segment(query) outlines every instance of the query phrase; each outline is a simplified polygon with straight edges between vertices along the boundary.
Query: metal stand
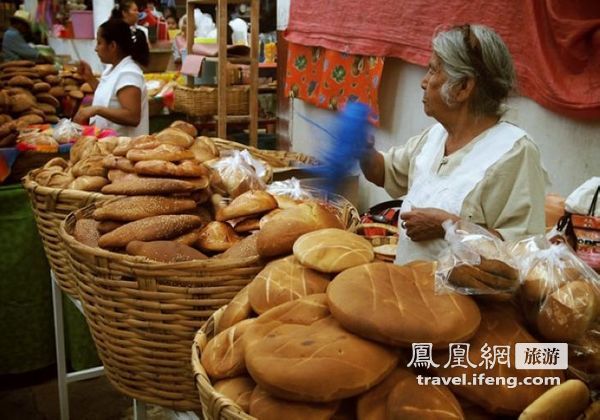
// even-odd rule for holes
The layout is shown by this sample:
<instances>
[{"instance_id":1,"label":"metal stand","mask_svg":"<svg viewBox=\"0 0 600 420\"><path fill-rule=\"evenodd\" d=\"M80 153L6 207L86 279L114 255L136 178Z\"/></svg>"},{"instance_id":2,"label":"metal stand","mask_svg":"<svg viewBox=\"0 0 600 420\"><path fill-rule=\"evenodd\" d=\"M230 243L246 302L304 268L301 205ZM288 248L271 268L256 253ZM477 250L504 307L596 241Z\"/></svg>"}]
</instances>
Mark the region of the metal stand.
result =
<instances>
[{"instance_id":1,"label":"metal stand","mask_svg":"<svg viewBox=\"0 0 600 420\"><path fill-rule=\"evenodd\" d=\"M104 367L100 366L84 370L68 373L66 370L66 359L64 330L63 309L63 299L62 292L58 286L53 272L51 270L52 296L55 338L58 381L58 390L61 420L69 420L69 411L68 388L68 383L94 378L104 374ZM133 411L135 420L146 420L146 403L133 399ZM84 312L80 301L69 296L68 297L82 314Z\"/></svg>"}]
</instances>

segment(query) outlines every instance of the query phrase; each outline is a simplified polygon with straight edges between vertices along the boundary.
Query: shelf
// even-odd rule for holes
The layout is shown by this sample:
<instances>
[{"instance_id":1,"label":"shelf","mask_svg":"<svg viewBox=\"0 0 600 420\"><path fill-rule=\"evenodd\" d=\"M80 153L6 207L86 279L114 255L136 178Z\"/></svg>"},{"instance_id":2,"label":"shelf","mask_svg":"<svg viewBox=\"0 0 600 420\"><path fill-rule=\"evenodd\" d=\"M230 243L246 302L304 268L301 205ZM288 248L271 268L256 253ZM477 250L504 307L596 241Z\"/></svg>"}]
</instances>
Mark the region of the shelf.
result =
<instances>
[{"instance_id":1,"label":"shelf","mask_svg":"<svg viewBox=\"0 0 600 420\"><path fill-rule=\"evenodd\" d=\"M232 64L247 64L247 65L251 64L251 58L249 57L235 56L227 56L227 61ZM205 57L205 61L215 62L219 61L218 57Z\"/></svg>"},{"instance_id":2,"label":"shelf","mask_svg":"<svg viewBox=\"0 0 600 420\"><path fill-rule=\"evenodd\" d=\"M236 124L249 123L251 119L249 115L228 115L226 118L227 123ZM277 118L273 117L274 118L259 118L258 121L259 124L273 124L277 122ZM218 123L219 119L218 115L213 115L214 121ZM210 122L212 121L207 121Z\"/></svg>"},{"instance_id":3,"label":"shelf","mask_svg":"<svg viewBox=\"0 0 600 420\"><path fill-rule=\"evenodd\" d=\"M259 63L258 67L261 69L276 69L277 67L277 63Z\"/></svg>"},{"instance_id":4,"label":"shelf","mask_svg":"<svg viewBox=\"0 0 600 420\"><path fill-rule=\"evenodd\" d=\"M275 85L274 87L268 86L259 86L258 91L260 93L275 93L277 92L277 88Z\"/></svg>"}]
</instances>

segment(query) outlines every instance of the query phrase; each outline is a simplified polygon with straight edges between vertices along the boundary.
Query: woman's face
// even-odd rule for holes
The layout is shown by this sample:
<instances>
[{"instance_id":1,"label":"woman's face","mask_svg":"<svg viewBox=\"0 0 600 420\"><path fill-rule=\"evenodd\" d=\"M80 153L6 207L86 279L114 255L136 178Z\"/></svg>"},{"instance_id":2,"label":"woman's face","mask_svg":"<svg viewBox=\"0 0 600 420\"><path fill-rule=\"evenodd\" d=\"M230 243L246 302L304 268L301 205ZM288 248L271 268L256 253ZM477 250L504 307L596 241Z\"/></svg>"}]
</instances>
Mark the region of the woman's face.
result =
<instances>
[{"instance_id":1,"label":"woman's face","mask_svg":"<svg viewBox=\"0 0 600 420\"><path fill-rule=\"evenodd\" d=\"M111 51L112 50L110 44L108 44L102 35L100 28L97 34L97 41L95 50L101 62L105 64L111 63L112 54Z\"/></svg>"},{"instance_id":2,"label":"woman's face","mask_svg":"<svg viewBox=\"0 0 600 420\"><path fill-rule=\"evenodd\" d=\"M127 10L124 10L122 14L123 16L123 20L130 26L132 26L136 24L138 20L139 10L137 5L135 2L131 2Z\"/></svg>"},{"instance_id":3,"label":"woman's face","mask_svg":"<svg viewBox=\"0 0 600 420\"><path fill-rule=\"evenodd\" d=\"M441 62L435 53L433 53L430 59L427 72L421 83L421 87L424 91L422 100L424 107L424 112L429 116L434 117L448 108L448 106L443 99L441 93L441 89L447 79L447 76L442 67L442 63Z\"/></svg>"}]
</instances>

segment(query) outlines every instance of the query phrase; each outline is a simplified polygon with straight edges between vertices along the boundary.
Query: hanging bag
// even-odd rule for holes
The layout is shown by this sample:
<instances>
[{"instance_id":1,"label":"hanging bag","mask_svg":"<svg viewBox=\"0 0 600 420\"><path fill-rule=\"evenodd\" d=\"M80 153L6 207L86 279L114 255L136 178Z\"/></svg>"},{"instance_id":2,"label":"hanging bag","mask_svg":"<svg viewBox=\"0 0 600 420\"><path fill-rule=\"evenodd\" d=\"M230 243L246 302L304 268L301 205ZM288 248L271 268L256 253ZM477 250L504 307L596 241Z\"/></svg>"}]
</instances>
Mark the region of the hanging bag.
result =
<instances>
[{"instance_id":1,"label":"hanging bag","mask_svg":"<svg viewBox=\"0 0 600 420\"><path fill-rule=\"evenodd\" d=\"M598 272L600 272L600 217L594 215L600 191L600 185L596 190L587 215L571 214L571 220L572 228L575 239L575 248L577 255L591 267Z\"/></svg>"}]
</instances>

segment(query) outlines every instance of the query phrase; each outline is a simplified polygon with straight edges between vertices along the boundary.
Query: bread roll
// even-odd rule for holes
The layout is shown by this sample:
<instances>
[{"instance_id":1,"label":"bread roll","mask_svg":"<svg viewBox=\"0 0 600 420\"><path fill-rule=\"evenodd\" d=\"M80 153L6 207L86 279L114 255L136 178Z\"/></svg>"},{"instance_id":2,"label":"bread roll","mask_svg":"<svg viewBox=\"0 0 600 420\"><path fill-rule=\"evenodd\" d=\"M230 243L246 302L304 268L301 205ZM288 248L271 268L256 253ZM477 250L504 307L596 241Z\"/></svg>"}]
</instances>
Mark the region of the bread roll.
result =
<instances>
[{"instance_id":1,"label":"bread roll","mask_svg":"<svg viewBox=\"0 0 600 420\"><path fill-rule=\"evenodd\" d=\"M124 225L126 223L122 222L119 222L107 220L103 221L98 222L98 230L100 234L104 234L112 231Z\"/></svg>"},{"instance_id":2,"label":"bread roll","mask_svg":"<svg viewBox=\"0 0 600 420\"><path fill-rule=\"evenodd\" d=\"M236 295L229 303L226 307L215 330L217 334L251 316L252 310L249 300L248 285L239 292Z\"/></svg>"},{"instance_id":3,"label":"bread roll","mask_svg":"<svg viewBox=\"0 0 600 420\"><path fill-rule=\"evenodd\" d=\"M249 414L258 419L263 420L327 420L332 419L339 405L339 401L335 401L327 403L318 403L296 402L277 398L271 395L261 388L257 386L252 393L250 401Z\"/></svg>"},{"instance_id":4,"label":"bread roll","mask_svg":"<svg viewBox=\"0 0 600 420\"><path fill-rule=\"evenodd\" d=\"M214 221L216 222L211 222L200 231L196 243L196 247L197 247L204 251L211 252L222 252L228 249L241 239L228 223Z\"/></svg>"},{"instance_id":5,"label":"bread roll","mask_svg":"<svg viewBox=\"0 0 600 420\"><path fill-rule=\"evenodd\" d=\"M179 161L194 158L194 154L189 150L185 149L180 146L169 144L162 144L157 147L152 149L132 149L128 151L126 156L130 161L134 162L148 160Z\"/></svg>"},{"instance_id":6,"label":"bread roll","mask_svg":"<svg viewBox=\"0 0 600 420\"><path fill-rule=\"evenodd\" d=\"M116 169L120 170L124 172L130 173L134 172L134 164L126 158L124 157L110 155L104 157L102 161L104 167L108 169Z\"/></svg>"},{"instance_id":7,"label":"bread roll","mask_svg":"<svg viewBox=\"0 0 600 420\"><path fill-rule=\"evenodd\" d=\"M190 136L194 138L198 135L196 128L191 124L181 120L178 120L173 122L169 127L174 128L182 131L186 133Z\"/></svg>"},{"instance_id":8,"label":"bread roll","mask_svg":"<svg viewBox=\"0 0 600 420\"><path fill-rule=\"evenodd\" d=\"M49 169L43 169L36 174L35 179L38 184L49 187L54 188L67 188L73 180L73 178L70 173L66 173L60 168L53 167Z\"/></svg>"},{"instance_id":9,"label":"bread roll","mask_svg":"<svg viewBox=\"0 0 600 420\"><path fill-rule=\"evenodd\" d=\"M477 367L443 367L449 360L448 351L434 353L434 362L440 365L434 369L435 375L443 377L459 377L464 374L468 378L474 378L478 376L512 378L516 381L522 381L526 377L540 377L542 381L547 377L558 377L561 382L564 378L562 371L554 370L516 370L514 353L515 343L534 343L538 342L527 331L523 325L523 321L514 307L504 304L493 304L489 303L480 307L482 317L481 324L475 335L470 341L469 359ZM480 385L450 385L451 390L457 395L483 407L490 413L506 415L518 415L530 404L552 386L548 385L526 385L512 386L507 379L504 383ZM510 347L510 367L505 363L496 363L486 366L482 349L485 345L491 349L495 346Z\"/></svg>"},{"instance_id":10,"label":"bread roll","mask_svg":"<svg viewBox=\"0 0 600 420\"><path fill-rule=\"evenodd\" d=\"M544 338L558 342L571 342L583 336L596 316L598 310L593 288L590 284L582 281L575 281L564 285L556 291L549 295L547 299L542 306L537 319L537 328Z\"/></svg>"},{"instance_id":11,"label":"bread roll","mask_svg":"<svg viewBox=\"0 0 600 420\"><path fill-rule=\"evenodd\" d=\"M103 248L116 248L125 247L129 242L137 240L144 241L167 240L175 237L200 226L202 222L200 218L190 215L162 215L160 216L154 216L128 223L127 224L101 236L99 240L99 246Z\"/></svg>"},{"instance_id":12,"label":"bread roll","mask_svg":"<svg viewBox=\"0 0 600 420\"><path fill-rule=\"evenodd\" d=\"M323 293L310 295L291 301L282 304L275 307L260 315L256 320L257 324L265 324L274 321L288 324L311 325L319 320L327 318L331 316L327 301L327 296Z\"/></svg>"},{"instance_id":13,"label":"bread roll","mask_svg":"<svg viewBox=\"0 0 600 420\"><path fill-rule=\"evenodd\" d=\"M207 259L207 256L193 248L184 244L178 243L174 241L155 241L149 242L133 241L127 244L126 250L129 255L142 256L155 261L170 263Z\"/></svg>"},{"instance_id":14,"label":"bread roll","mask_svg":"<svg viewBox=\"0 0 600 420\"><path fill-rule=\"evenodd\" d=\"M374 258L373 248L370 242L358 235L341 229L335 229L322 229L305 234L298 238L294 244L293 249L294 255L303 265L322 272L331 273L336 273L341 272L348 268L371 262Z\"/></svg>"},{"instance_id":15,"label":"bread roll","mask_svg":"<svg viewBox=\"0 0 600 420\"><path fill-rule=\"evenodd\" d=\"M202 136L197 138L189 149L193 154L194 159L200 162L205 162L219 157L220 154L218 149L214 143L207 137Z\"/></svg>"},{"instance_id":16,"label":"bread roll","mask_svg":"<svg viewBox=\"0 0 600 420\"><path fill-rule=\"evenodd\" d=\"M106 194L127 195L165 195L179 193L186 193L207 187L199 185L191 181L185 181L176 179L160 178L146 178L138 177L130 174L116 180L102 189L102 192Z\"/></svg>"},{"instance_id":17,"label":"bread roll","mask_svg":"<svg viewBox=\"0 0 600 420\"><path fill-rule=\"evenodd\" d=\"M161 160L147 160L145 161L136 162L132 169L139 175L185 177L204 177L209 175L209 170L203 165L191 160L185 160L178 164Z\"/></svg>"},{"instance_id":18,"label":"bread roll","mask_svg":"<svg viewBox=\"0 0 600 420\"><path fill-rule=\"evenodd\" d=\"M589 403L590 397L590 391L583 381L572 379L551 388L539 397L524 410L519 417L519 420L531 420L544 419L551 420L574 419L585 410Z\"/></svg>"},{"instance_id":19,"label":"bread roll","mask_svg":"<svg viewBox=\"0 0 600 420\"><path fill-rule=\"evenodd\" d=\"M256 385L254 381L248 376L241 376L233 378L225 379L217 381L214 385L214 390L228 398L240 407L244 412L248 413L250 405L251 395Z\"/></svg>"},{"instance_id":20,"label":"bread roll","mask_svg":"<svg viewBox=\"0 0 600 420\"><path fill-rule=\"evenodd\" d=\"M433 270L417 269L380 262L376 262L351 268L336 276L327 289L327 296L332 314L344 327L358 335L387 344L411 348L412 343L419 342L433 343L434 348L447 347L449 343L466 341L475 334L480 322L480 313L477 305L470 297L454 293L436 294Z\"/></svg>"},{"instance_id":21,"label":"bread roll","mask_svg":"<svg viewBox=\"0 0 600 420\"><path fill-rule=\"evenodd\" d=\"M237 233L245 233L259 230L260 226L260 221L258 218L254 218L250 217L252 218L245 219L235 224L234 229Z\"/></svg>"},{"instance_id":22,"label":"bread roll","mask_svg":"<svg viewBox=\"0 0 600 420\"><path fill-rule=\"evenodd\" d=\"M230 327L218 334L208 342L201 355L201 362L211 379L223 379L242 375L246 373L246 367L244 357L244 352L243 337L247 330L253 323L255 319L246 319Z\"/></svg>"},{"instance_id":23,"label":"bread roll","mask_svg":"<svg viewBox=\"0 0 600 420\"><path fill-rule=\"evenodd\" d=\"M58 157L57 157L48 161L43 167L44 169L54 168L62 170L66 170L68 168L69 164L65 159Z\"/></svg>"},{"instance_id":24,"label":"bread roll","mask_svg":"<svg viewBox=\"0 0 600 420\"><path fill-rule=\"evenodd\" d=\"M320 402L329 402L357 395L375 385L395 367L398 357L396 352L347 332L330 316L308 325L286 324L276 321L255 325L246 331L245 344L245 357L246 367L257 384L276 397L297 401Z\"/></svg>"},{"instance_id":25,"label":"bread roll","mask_svg":"<svg viewBox=\"0 0 600 420\"><path fill-rule=\"evenodd\" d=\"M253 310L257 313L261 314L274 307L289 301L313 294L324 293L329 284L329 280L327 276L303 266L292 256L286 258L270 262L255 278L249 285L249 300Z\"/></svg>"},{"instance_id":26,"label":"bread roll","mask_svg":"<svg viewBox=\"0 0 600 420\"><path fill-rule=\"evenodd\" d=\"M218 258L225 258L238 259L252 257L259 257L257 249L257 234L255 233L244 238L239 241L234 243L231 247L221 254L216 257Z\"/></svg>"},{"instance_id":27,"label":"bread roll","mask_svg":"<svg viewBox=\"0 0 600 420\"><path fill-rule=\"evenodd\" d=\"M98 222L92 219L80 219L76 221L76 222L73 234L74 238L85 245L92 247L97 247L100 236L97 228Z\"/></svg>"},{"instance_id":28,"label":"bread roll","mask_svg":"<svg viewBox=\"0 0 600 420\"><path fill-rule=\"evenodd\" d=\"M72 189L86 191L100 191L103 187L109 183L108 179L102 176L81 176L72 181L67 188Z\"/></svg>"},{"instance_id":29,"label":"bread roll","mask_svg":"<svg viewBox=\"0 0 600 420\"><path fill-rule=\"evenodd\" d=\"M277 203L273 196L264 191L257 190L255 191L248 191L238 196L227 206L218 210L216 213L216 221L225 221L237 218L251 216L267 212L276 208L277 207Z\"/></svg>"},{"instance_id":30,"label":"bread roll","mask_svg":"<svg viewBox=\"0 0 600 420\"><path fill-rule=\"evenodd\" d=\"M194 137L182 130L174 128L166 128L161 131L154 136L162 144L169 144L186 148L190 147L194 141Z\"/></svg>"},{"instance_id":31,"label":"bread roll","mask_svg":"<svg viewBox=\"0 0 600 420\"><path fill-rule=\"evenodd\" d=\"M457 400L447 387L440 385L429 385L423 386L418 384L416 376L407 370L403 370L405 374L396 384L390 392L387 399L386 408L386 418L390 420L437 420L466 419L460 405Z\"/></svg>"},{"instance_id":32,"label":"bread roll","mask_svg":"<svg viewBox=\"0 0 600 420\"><path fill-rule=\"evenodd\" d=\"M93 211L93 218L97 220L111 220L127 222L141 219L152 216L178 214L196 209L196 203L192 200L180 198L175 198L155 196L136 196L134 197L126 197L105 203Z\"/></svg>"},{"instance_id":33,"label":"bread roll","mask_svg":"<svg viewBox=\"0 0 600 420\"><path fill-rule=\"evenodd\" d=\"M600 400L596 400L598 401L595 401L587 407L581 417L578 417L577 420L594 420L600 418Z\"/></svg>"},{"instance_id":34,"label":"bread roll","mask_svg":"<svg viewBox=\"0 0 600 420\"><path fill-rule=\"evenodd\" d=\"M259 254L264 257L272 257L282 255L289 255L292 251L294 242L301 236L306 233L325 228L344 228L338 218L318 203L314 202L306 202L295 207L281 211L262 227L258 234L257 246Z\"/></svg>"},{"instance_id":35,"label":"bread roll","mask_svg":"<svg viewBox=\"0 0 600 420\"><path fill-rule=\"evenodd\" d=\"M192 246L197 241L199 233L199 230L193 230L174 239L175 242L189 246Z\"/></svg>"},{"instance_id":36,"label":"bread roll","mask_svg":"<svg viewBox=\"0 0 600 420\"><path fill-rule=\"evenodd\" d=\"M387 420L386 412L388 396L397 383L408 375L407 369L399 367L395 369L378 384L364 393L357 397L357 404L356 408L357 420Z\"/></svg>"}]
</instances>

